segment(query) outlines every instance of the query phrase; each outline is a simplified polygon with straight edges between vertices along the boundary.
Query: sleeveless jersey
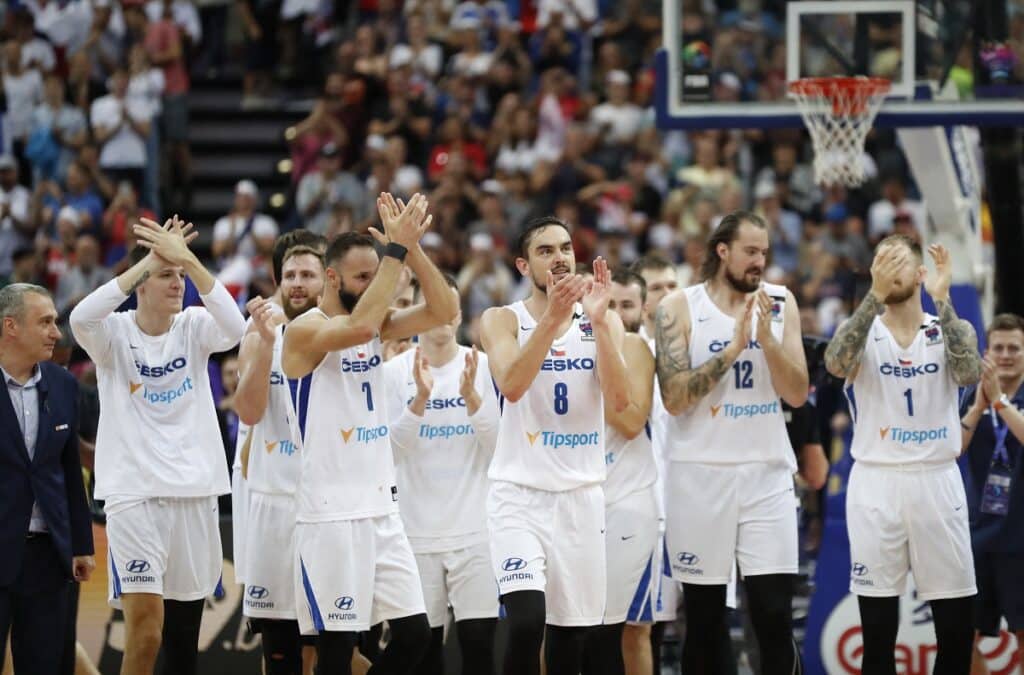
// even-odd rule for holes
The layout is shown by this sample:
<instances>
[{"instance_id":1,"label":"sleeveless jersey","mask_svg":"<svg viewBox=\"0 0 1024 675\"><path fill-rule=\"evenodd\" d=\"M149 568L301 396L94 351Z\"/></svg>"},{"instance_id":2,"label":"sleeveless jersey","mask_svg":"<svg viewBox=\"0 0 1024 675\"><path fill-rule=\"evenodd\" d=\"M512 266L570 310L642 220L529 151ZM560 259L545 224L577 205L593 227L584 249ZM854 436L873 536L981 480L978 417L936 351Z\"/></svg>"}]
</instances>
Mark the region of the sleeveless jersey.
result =
<instances>
[{"instance_id":1,"label":"sleeveless jersey","mask_svg":"<svg viewBox=\"0 0 1024 675\"><path fill-rule=\"evenodd\" d=\"M302 467L297 502L299 522L319 522L367 518L398 512L394 467L388 429L385 381L383 371L382 344L378 336L366 344L328 353L311 374L308 391L298 391L296 410L298 424L293 425L300 450ZM309 311L323 314L318 308Z\"/></svg>"},{"instance_id":2,"label":"sleeveless jersey","mask_svg":"<svg viewBox=\"0 0 1024 675\"><path fill-rule=\"evenodd\" d=\"M863 357L855 381L846 383L845 391L854 425L851 453L855 460L879 464L937 463L955 461L960 454L961 440L958 388L948 369L942 332L937 317L925 314L925 319L911 345L903 350L879 316L875 318L868 334Z\"/></svg>"},{"instance_id":3,"label":"sleeveless jersey","mask_svg":"<svg viewBox=\"0 0 1024 675\"><path fill-rule=\"evenodd\" d=\"M493 480L510 482L545 491L565 491L602 482L605 476L604 456L605 452L603 398L596 372L596 342L590 322L578 303L568 331L553 342L539 372L525 394L516 403L501 398L502 411L495 454L487 476ZM521 301L507 306L518 318L518 343L525 345L537 323Z\"/></svg>"},{"instance_id":4,"label":"sleeveless jersey","mask_svg":"<svg viewBox=\"0 0 1024 675\"><path fill-rule=\"evenodd\" d=\"M768 365L757 339L752 339L726 374L708 394L687 411L669 419L667 431L668 459L672 461L717 464L744 464L753 462L783 464L795 471L797 467L787 432L780 399L771 382ZM711 299L703 283L685 289L690 314L689 357L693 368L699 367L722 352L731 341L735 327L735 319L722 311ZM776 339L782 340L785 314L786 288L773 284L763 284L772 301L771 330ZM758 317L756 310L752 322L752 334L756 335Z\"/></svg>"},{"instance_id":5,"label":"sleeveless jersey","mask_svg":"<svg viewBox=\"0 0 1024 675\"><path fill-rule=\"evenodd\" d=\"M253 427L248 466L248 480L250 490L263 493L289 495L294 495L297 489L301 467L300 457L292 428L295 418L293 399L298 400L309 387L311 376L308 375L300 380L290 380L285 378L281 364L284 326L279 326L276 331L270 376L270 385L267 409L259 423Z\"/></svg>"}]
</instances>

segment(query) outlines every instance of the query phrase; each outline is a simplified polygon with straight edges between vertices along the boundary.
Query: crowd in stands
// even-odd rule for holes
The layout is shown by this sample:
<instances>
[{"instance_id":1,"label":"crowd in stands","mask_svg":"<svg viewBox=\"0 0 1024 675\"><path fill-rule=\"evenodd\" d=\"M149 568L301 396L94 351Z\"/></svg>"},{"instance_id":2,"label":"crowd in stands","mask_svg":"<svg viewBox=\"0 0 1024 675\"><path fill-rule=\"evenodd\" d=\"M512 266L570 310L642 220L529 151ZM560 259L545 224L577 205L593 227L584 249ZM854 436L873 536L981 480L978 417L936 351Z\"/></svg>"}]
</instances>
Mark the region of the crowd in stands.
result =
<instances>
[{"instance_id":1,"label":"crowd in stands","mask_svg":"<svg viewBox=\"0 0 1024 675\"><path fill-rule=\"evenodd\" d=\"M766 280L789 285L800 302L804 333L829 335L865 288L873 244L892 231L920 237L928 225L892 133L872 132L868 145L870 182L856 191L814 185L809 141L804 130L661 131L655 126L653 57L661 42L661 0L224 0L16 0L6 3L2 26L3 153L0 157L0 276L5 281L37 281L53 290L63 316L85 295L124 268L136 219L187 212L192 185L187 121L190 79L242 72L242 109L274 107L296 92L314 92L310 113L286 132L292 168L289 202L272 217L258 185L240 175L233 208L215 223L197 222L199 229L212 228L210 264L241 301L270 289L269 250L277 234L299 226L330 236L375 222L374 196L384 189L407 199L417 191L428 195L434 225L422 244L442 267L458 276L470 341L482 310L526 296L527 285L512 266L517 231L533 215L552 212L573 226L578 261L603 255L614 268L656 251L676 263L682 285L695 282L706 235L724 213L743 208L762 214L771 228L772 264ZM776 0L686 0L682 44L698 40L709 44L713 94L716 99L746 101L779 98L784 2Z\"/></svg>"}]
</instances>

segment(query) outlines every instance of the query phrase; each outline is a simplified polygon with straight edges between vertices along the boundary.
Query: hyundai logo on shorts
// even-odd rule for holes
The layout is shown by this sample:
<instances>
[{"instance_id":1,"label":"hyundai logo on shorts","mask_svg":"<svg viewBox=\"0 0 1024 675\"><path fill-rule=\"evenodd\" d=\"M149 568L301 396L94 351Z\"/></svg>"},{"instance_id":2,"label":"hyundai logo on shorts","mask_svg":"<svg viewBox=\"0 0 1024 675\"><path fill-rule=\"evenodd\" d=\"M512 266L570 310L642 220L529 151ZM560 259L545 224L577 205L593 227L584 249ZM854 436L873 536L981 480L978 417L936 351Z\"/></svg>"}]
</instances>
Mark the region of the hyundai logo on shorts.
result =
<instances>
[{"instance_id":1,"label":"hyundai logo on shorts","mask_svg":"<svg viewBox=\"0 0 1024 675\"><path fill-rule=\"evenodd\" d=\"M250 586L248 592L249 597L257 600L266 598L269 594L269 592L266 588L258 586Z\"/></svg>"},{"instance_id":2,"label":"hyundai logo on shorts","mask_svg":"<svg viewBox=\"0 0 1024 675\"><path fill-rule=\"evenodd\" d=\"M516 571L527 567L527 562L521 558L515 557L510 557L512 558L505 559L502 565L502 569L505 571Z\"/></svg>"},{"instance_id":3,"label":"hyundai logo on shorts","mask_svg":"<svg viewBox=\"0 0 1024 675\"><path fill-rule=\"evenodd\" d=\"M699 561L699 557L695 554L687 552L683 552L678 554L677 558L680 563L687 566L691 566L696 565Z\"/></svg>"},{"instance_id":4,"label":"hyundai logo on shorts","mask_svg":"<svg viewBox=\"0 0 1024 675\"><path fill-rule=\"evenodd\" d=\"M851 571L854 576L862 576L868 573L868 567L861 563L853 563Z\"/></svg>"},{"instance_id":5,"label":"hyundai logo on shorts","mask_svg":"<svg viewBox=\"0 0 1024 675\"><path fill-rule=\"evenodd\" d=\"M126 570L134 574L142 574L150 569L150 564L144 560L135 559L128 562L126 566Z\"/></svg>"},{"instance_id":6,"label":"hyundai logo on shorts","mask_svg":"<svg viewBox=\"0 0 1024 675\"><path fill-rule=\"evenodd\" d=\"M352 597L347 596L344 596L337 598L334 604L338 609L343 611L347 611L352 609L354 605L354 601Z\"/></svg>"}]
</instances>

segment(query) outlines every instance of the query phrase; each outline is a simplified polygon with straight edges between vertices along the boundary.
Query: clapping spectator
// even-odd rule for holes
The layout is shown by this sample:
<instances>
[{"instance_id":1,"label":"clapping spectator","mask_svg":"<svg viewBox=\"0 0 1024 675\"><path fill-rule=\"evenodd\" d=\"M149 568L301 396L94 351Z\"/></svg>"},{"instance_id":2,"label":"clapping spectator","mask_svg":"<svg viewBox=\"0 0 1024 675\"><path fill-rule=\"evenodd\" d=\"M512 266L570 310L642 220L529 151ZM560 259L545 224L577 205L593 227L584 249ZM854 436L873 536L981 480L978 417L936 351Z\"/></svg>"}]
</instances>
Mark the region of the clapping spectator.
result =
<instances>
[{"instance_id":1,"label":"clapping spectator","mask_svg":"<svg viewBox=\"0 0 1024 675\"><path fill-rule=\"evenodd\" d=\"M52 290L56 288L58 280L65 275L75 260L76 243L81 227L81 220L79 214L73 207L65 206L58 211L55 225L56 237L52 238L41 233L37 240L39 246L43 253L44 259L46 287Z\"/></svg>"},{"instance_id":2,"label":"clapping spectator","mask_svg":"<svg viewBox=\"0 0 1024 675\"><path fill-rule=\"evenodd\" d=\"M397 44L391 49L389 60L391 68L396 68L406 64L411 65L412 75L411 79L421 85L433 86L433 82L441 72L444 62L444 55L440 46L430 42L425 18L421 12L415 11L407 15L406 22L406 42Z\"/></svg>"},{"instance_id":3,"label":"clapping spectator","mask_svg":"<svg viewBox=\"0 0 1024 675\"><path fill-rule=\"evenodd\" d=\"M761 181L755 187L756 213L762 217L768 226L770 241L771 263L780 268L788 275L796 275L799 265L799 248L802 232L802 223L799 215L783 207L777 194L775 181Z\"/></svg>"},{"instance_id":4,"label":"clapping spectator","mask_svg":"<svg viewBox=\"0 0 1024 675\"><path fill-rule=\"evenodd\" d=\"M469 237L468 256L458 275L458 286L463 303L464 315L468 330L475 333L476 323L483 312L490 307L507 304L515 281L510 272L501 260L501 253L496 247L494 239L488 232L476 232Z\"/></svg>"},{"instance_id":5,"label":"clapping spectator","mask_svg":"<svg viewBox=\"0 0 1024 675\"><path fill-rule=\"evenodd\" d=\"M364 186L353 173L341 170L341 160L339 148L333 144L327 144L321 149L317 166L318 170L306 175L299 184L296 197L296 203L305 228L322 235L326 232L331 213L335 206L341 203L347 204L352 211L355 222L360 223L371 217L373 203Z\"/></svg>"},{"instance_id":6,"label":"clapping spectator","mask_svg":"<svg viewBox=\"0 0 1024 675\"><path fill-rule=\"evenodd\" d=\"M94 236L87 234L80 234L76 240L74 261L69 268L58 280L55 297L55 305L60 316L67 316L77 303L91 292L112 278L110 270L100 264L101 249L99 242Z\"/></svg>"},{"instance_id":7,"label":"clapping spectator","mask_svg":"<svg viewBox=\"0 0 1024 675\"><path fill-rule=\"evenodd\" d=\"M481 19L468 15L457 24L452 24L455 31L453 42L457 50L449 62L450 72L479 80L484 77L490 69L492 61L492 55L485 50L481 35L482 29Z\"/></svg>"},{"instance_id":8,"label":"clapping spectator","mask_svg":"<svg viewBox=\"0 0 1024 675\"><path fill-rule=\"evenodd\" d=\"M257 211L259 196L255 182L243 179L236 184L234 206L231 212L218 220L214 225L212 253L217 260L219 269L218 278L238 300L245 301L244 292L252 281L256 270L261 267L260 261L271 254L274 240L278 234L278 225L273 218Z\"/></svg>"},{"instance_id":9,"label":"clapping spectator","mask_svg":"<svg viewBox=\"0 0 1024 675\"><path fill-rule=\"evenodd\" d=\"M44 76L53 71L57 63L55 50L50 42L36 34L34 18L30 12L23 8L13 10L12 25L13 39L20 44L22 64L25 68L38 70Z\"/></svg>"},{"instance_id":10,"label":"clapping spectator","mask_svg":"<svg viewBox=\"0 0 1024 675\"><path fill-rule=\"evenodd\" d=\"M603 143L614 146L625 146L633 143L641 129L644 122L644 111L629 100L631 79L627 72L620 70L613 70L606 75L606 101L593 108L590 114L591 131L599 136Z\"/></svg>"},{"instance_id":11,"label":"clapping spectator","mask_svg":"<svg viewBox=\"0 0 1024 675\"><path fill-rule=\"evenodd\" d=\"M129 55L130 77L127 96L131 99L136 99L147 104L152 111L154 121L159 120L163 111L163 102L165 86L165 74L162 68L152 67L144 43L138 43L131 48ZM145 201L155 210L160 210L160 178L162 161L147 162L145 173ZM146 140L147 157L163 158L160 152L161 133L159 124L150 124L150 130Z\"/></svg>"},{"instance_id":12,"label":"clapping spectator","mask_svg":"<svg viewBox=\"0 0 1024 675\"><path fill-rule=\"evenodd\" d=\"M45 180L63 180L70 164L86 140L88 132L88 123L84 113L81 109L66 102L64 84L60 77L54 74L46 76L43 102L35 108L32 118L32 131L26 153L33 164L34 181ZM42 161L44 155L48 161Z\"/></svg>"},{"instance_id":13,"label":"clapping spectator","mask_svg":"<svg viewBox=\"0 0 1024 675\"><path fill-rule=\"evenodd\" d=\"M108 267L114 267L117 273L124 271L119 268L128 261L126 257L135 240L132 226L143 218L155 220L156 216L153 211L140 208L136 193L130 183L122 182L113 200L103 215L103 237L107 244L105 263Z\"/></svg>"},{"instance_id":14,"label":"clapping spectator","mask_svg":"<svg viewBox=\"0 0 1024 675\"><path fill-rule=\"evenodd\" d=\"M110 93L92 103L90 115L94 135L101 148L99 160L100 167L115 181L128 180L136 190L141 192L144 186L144 170L147 160L146 141L149 135L153 112L149 104L137 99L127 97L129 74L126 68L118 66L110 78Z\"/></svg>"},{"instance_id":15,"label":"clapping spectator","mask_svg":"<svg viewBox=\"0 0 1024 675\"><path fill-rule=\"evenodd\" d=\"M21 47L18 42L11 40L4 44L3 51L2 77L4 94L6 98L7 108L4 118L5 126L5 134L9 134L12 141L15 154L24 159L25 147L32 128L32 119L35 108L43 99L43 84L41 74L36 70L27 68L23 65ZM30 180L28 165L23 163L21 167L21 182L26 183Z\"/></svg>"}]
</instances>

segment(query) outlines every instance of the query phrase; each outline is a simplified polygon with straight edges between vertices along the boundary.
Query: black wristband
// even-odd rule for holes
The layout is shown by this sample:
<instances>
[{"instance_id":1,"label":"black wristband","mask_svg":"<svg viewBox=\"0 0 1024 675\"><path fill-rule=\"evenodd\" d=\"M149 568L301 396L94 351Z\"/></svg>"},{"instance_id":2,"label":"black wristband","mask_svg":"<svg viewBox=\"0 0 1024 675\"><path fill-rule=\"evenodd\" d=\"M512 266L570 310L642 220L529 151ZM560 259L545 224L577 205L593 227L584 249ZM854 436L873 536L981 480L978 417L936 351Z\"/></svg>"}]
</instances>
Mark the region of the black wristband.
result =
<instances>
[{"instance_id":1,"label":"black wristband","mask_svg":"<svg viewBox=\"0 0 1024 675\"><path fill-rule=\"evenodd\" d=\"M395 258L400 262L404 262L405 259L408 252L407 248L395 242L390 242L384 246L383 256L389 256Z\"/></svg>"}]
</instances>

